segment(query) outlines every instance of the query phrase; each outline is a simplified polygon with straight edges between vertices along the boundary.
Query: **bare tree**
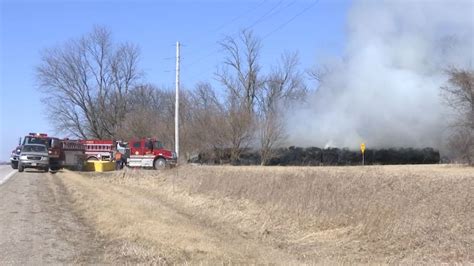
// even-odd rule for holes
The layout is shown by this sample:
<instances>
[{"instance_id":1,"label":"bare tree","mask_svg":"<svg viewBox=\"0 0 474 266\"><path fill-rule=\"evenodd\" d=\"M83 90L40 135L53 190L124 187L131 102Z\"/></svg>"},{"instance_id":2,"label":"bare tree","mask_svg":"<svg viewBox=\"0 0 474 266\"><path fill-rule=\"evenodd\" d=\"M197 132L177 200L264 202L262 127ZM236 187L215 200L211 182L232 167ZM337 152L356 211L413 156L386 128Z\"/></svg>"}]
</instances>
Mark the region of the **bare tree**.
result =
<instances>
[{"instance_id":1,"label":"bare tree","mask_svg":"<svg viewBox=\"0 0 474 266\"><path fill-rule=\"evenodd\" d=\"M312 68L307 70L306 73L309 77L311 79L317 82L315 88L319 88L324 85L328 76L332 73L330 72L333 71L330 67L326 65L321 65L323 66L316 66Z\"/></svg>"},{"instance_id":2,"label":"bare tree","mask_svg":"<svg viewBox=\"0 0 474 266\"><path fill-rule=\"evenodd\" d=\"M470 164L474 164L474 71L454 68L452 68L447 71L449 78L449 84L442 87L442 95L446 103L454 112L456 116L455 120L452 125L453 133L449 143L459 157Z\"/></svg>"},{"instance_id":3,"label":"bare tree","mask_svg":"<svg viewBox=\"0 0 474 266\"><path fill-rule=\"evenodd\" d=\"M228 130L226 137L230 146L232 160L238 160L242 149L248 147L254 138L255 114L256 101L258 92L262 87L263 81L260 77L260 66L258 62L261 47L260 40L255 37L251 31L243 30L237 38L229 36L225 38L220 44L225 54L223 66L216 74L218 80L225 87L227 94L226 109Z\"/></svg>"},{"instance_id":4,"label":"bare tree","mask_svg":"<svg viewBox=\"0 0 474 266\"><path fill-rule=\"evenodd\" d=\"M137 86L130 91L128 95L128 111L119 127L117 134L119 139L143 138L155 135L160 122L160 120L157 114L159 109L163 108L162 95L162 91L149 84L144 84Z\"/></svg>"},{"instance_id":5,"label":"bare tree","mask_svg":"<svg viewBox=\"0 0 474 266\"><path fill-rule=\"evenodd\" d=\"M192 137L195 142L195 147L197 150L220 149L224 148L226 144L226 133L228 129L224 128L228 125L225 121L226 114L225 112L225 108L216 95L214 90L209 83L198 83L195 89L191 94L191 99L190 108L192 108Z\"/></svg>"},{"instance_id":6,"label":"bare tree","mask_svg":"<svg viewBox=\"0 0 474 266\"><path fill-rule=\"evenodd\" d=\"M127 140L137 138L139 139L153 136L156 134L156 130L160 127L159 121L153 111L149 109L140 109L136 110L133 110L127 113L123 121L117 131L117 139Z\"/></svg>"},{"instance_id":7,"label":"bare tree","mask_svg":"<svg viewBox=\"0 0 474 266\"><path fill-rule=\"evenodd\" d=\"M259 94L259 121L260 119L259 135L261 155L261 161L262 165L266 164L272 155L273 148L281 143L286 138L286 134L283 119L285 112L291 104L302 100L307 93L307 89L304 83L303 74L298 69L299 60L297 53L284 53L277 67L273 69L266 79L265 84Z\"/></svg>"},{"instance_id":8,"label":"bare tree","mask_svg":"<svg viewBox=\"0 0 474 266\"><path fill-rule=\"evenodd\" d=\"M313 68L308 70L307 73L311 79L313 79L320 83L323 82L323 81L325 77L329 72L329 68L327 66L324 66L320 67L313 67Z\"/></svg>"},{"instance_id":9,"label":"bare tree","mask_svg":"<svg viewBox=\"0 0 474 266\"><path fill-rule=\"evenodd\" d=\"M136 87L129 92L129 109L119 130L119 136L124 139L135 138L146 138L150 137L158 139L168 148L173 149L175 144L174 131L175 94L174 89L164 88L160 88L149 84L145 84ZM194 103L192 99L193 94L183 88L180 93L180 136L181 150L184 158L188 158L191 153L197 149L200 144L195 141L194 108Z\"/></svg>"},{"instance_id":10,"label":"bare tree","mask_svg":"<svg viewBox=\"0 0 474 266\"><path fill-rule=\"evenodd\" d=\"M461 161L464 161L470 165L474 165L474 130L467 127L455 127L451 135L448 143L452 150L454 155Z\"/></svg>"},{"instance_id":11,"label":"bare tree","mask_svg":"<svg viewBox=\"0 0 474 266\"><path fill-rule=\"evenodd\" d=\"M81 138L92 137L99 139L116 137L116 132L128 110L127 98L130 90L136 83L140 77L140 72L138 68L139 51L137 46L130 44L116 44L112 43L110 30L100 27L95 27L91 33L79 39L70 40L61 46L48 49L43 52L40 64L37 68L36 72L40 87L45 94L44 101L47 105L50 119L59 130Z\"/></svg>"},{"instance_id":12,"label":"bare tree","mask_svg":"<svg viewBox=\"0 0 474 266\"><path fill-rule=\"evenodd\" d=\"M282 143L286 137L286 133L283 121L276 112L269 112L262 117L260 122L258 131L259 135L260 149L261 161L261 165L266 165L269 161L273 155L273 149Z\"/></svg>"},{"instance_id":13,"label":"bare tree","mask_svg":"<svg viewBox=\"0 0 474 266\"><path fill-rule=\"evenodd\" d=\"M167 148L173 149L174 143L174 90L166 88L160 88L150 84L145 84L134 87L129 93L128 102L129 108L124 120L118 132L119 137L124 139L135 138L156 138L163 142ZM183 91L180 104L185 107L187 101L185 93ZM186 111L186 108L183 107L180 113L182 117ZM183 120L181 125L186 124Z\"/></svg>"}]
</instances>

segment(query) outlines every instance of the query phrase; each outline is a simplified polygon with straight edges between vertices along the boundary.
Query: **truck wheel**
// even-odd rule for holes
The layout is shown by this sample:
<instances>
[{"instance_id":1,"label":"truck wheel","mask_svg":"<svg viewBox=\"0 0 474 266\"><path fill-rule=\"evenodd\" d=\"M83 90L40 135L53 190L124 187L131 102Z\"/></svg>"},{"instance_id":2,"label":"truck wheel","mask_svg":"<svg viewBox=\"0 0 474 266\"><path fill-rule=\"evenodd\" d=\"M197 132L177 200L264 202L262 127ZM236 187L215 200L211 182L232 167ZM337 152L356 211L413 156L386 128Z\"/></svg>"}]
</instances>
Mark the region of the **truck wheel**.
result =
<instances>
[{"instance_id":1,"label":"truck wheel","mask_svg":"<svg viewBox=\"0 0 474 266\"><path fill-rule=\"evenodd\" d=\"M12 169L18 169L18 162L11 162L11 165Z\"/></svg>"},{"instance_id":2,"label":"truck wheel","mask_svg":"<svg viewBox=\"0 0 474 266\"><path fill-rule=\"evenodd\" d=\"M18 167L18 172L23 172L24 170L24 169L23 165L19 164Z\"/></svg>"},{"instance_id":3,"label":"truck wheel","mask_svg":"<svg viewBox=\"0 0 474 266\"><path fill-rule=\"evenodd\" d=\"M165 159L161 158L159 158L155 160L153 166L154 164L154 169L159 170L164 169L166 167L166 163Z\"/></svg>"}]
</instances>

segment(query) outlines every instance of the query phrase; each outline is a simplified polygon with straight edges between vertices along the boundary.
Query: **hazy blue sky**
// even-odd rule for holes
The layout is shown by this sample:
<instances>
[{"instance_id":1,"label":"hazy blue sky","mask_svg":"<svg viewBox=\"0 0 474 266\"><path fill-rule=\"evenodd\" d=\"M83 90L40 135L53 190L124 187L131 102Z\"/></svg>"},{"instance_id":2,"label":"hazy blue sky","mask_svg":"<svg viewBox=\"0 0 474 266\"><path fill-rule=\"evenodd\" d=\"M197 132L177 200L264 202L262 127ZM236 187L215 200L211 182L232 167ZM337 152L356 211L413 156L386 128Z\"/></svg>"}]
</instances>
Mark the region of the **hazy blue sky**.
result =
<instances>
[{"instance_id":1,"label":"hazy blue sky","mask_svg":"<svg viewBox=\"0 0 474 266\"><path fill-rule=\"evenodd\" d=\"M347 12L350 6L350 1L257 0L253 1L104 1L7 1L2 0L0 6L0 31L0 160L7 160L19 137L29 132L45 132L54 135L53 127L45 116L45 109L42 105L40 99L43 95L38 92L34 69L39 63L41 49L63 44L68 39L79 37L91 31L94 25L106 26L112 31L114 40L118 42L127 41L138 44L141 49L140 67L146 72L145 80L160 86L174 87L174 58L176 41L182 42L182 70L181 75L183 87L191 88L200 80L212 80L214 71L221 58L217 43L223 36L235 34L241 29L251 26L258 37L263 38L262 63L265 67L275 62L283 51L298 51L304 69L314 66L321 56L340 55L344 45Z\"/></svg>"}]
</instances>

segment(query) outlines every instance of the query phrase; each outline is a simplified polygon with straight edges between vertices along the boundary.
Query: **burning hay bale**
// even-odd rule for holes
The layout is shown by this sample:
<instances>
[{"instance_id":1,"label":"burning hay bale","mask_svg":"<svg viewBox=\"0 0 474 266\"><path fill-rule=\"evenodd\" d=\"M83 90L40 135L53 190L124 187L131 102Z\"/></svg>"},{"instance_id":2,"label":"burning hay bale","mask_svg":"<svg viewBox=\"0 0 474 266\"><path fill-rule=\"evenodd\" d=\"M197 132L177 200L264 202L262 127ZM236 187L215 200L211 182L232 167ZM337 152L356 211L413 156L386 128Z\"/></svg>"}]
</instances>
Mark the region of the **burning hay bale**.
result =
<instances>
[{"instance_id":1,"label":"burning hay bale","mask_svg":"<svg viewBox=\"0 0 474 266\"><path fill-rule=\"evenodd\" d=\"M259 152L256 152L250 149L244 149L240 154L240 156L238 160L232 162L233 165L259 165L261 162L261 157Z\"/></svg>"},{"instance_id":2,"label":"burning hay bale","mask_svg":"<svg viewBox=\"0 0 474 266\"><path fill-rule=\"evenodd\" d=\"M317 147L310 147L306 148L291 146L287 148L278 148L273 150L272 156L266 165L295 166L346 165L360 165L362 161L362 154L358 151L351 150L347 149L331 148L322 149ZM434 164L439 163L440 159L439 151L429 148L417 149L419 148L386 148L384 149L367 149L365 152L365 164L371 165L402 164ZM232 161L229 149L214 149L200 154L188 162L192 163L209 164L256 165L261 164L261 157L258 150L245 149L241 151L239 159Z\"/></svg>"},{"instance_id":3,"label":"burning hay bale","mask_svg":"<svg viewBox=\"0 0 474 266\"><path fill-rule=\"evenodd\" d=\"M357 151L352 151L348 149L342 149L340 150L339 151L339 155L337 164L340 165L357 165L361 163L361 153Z\"/></svg>"}]
</instances>

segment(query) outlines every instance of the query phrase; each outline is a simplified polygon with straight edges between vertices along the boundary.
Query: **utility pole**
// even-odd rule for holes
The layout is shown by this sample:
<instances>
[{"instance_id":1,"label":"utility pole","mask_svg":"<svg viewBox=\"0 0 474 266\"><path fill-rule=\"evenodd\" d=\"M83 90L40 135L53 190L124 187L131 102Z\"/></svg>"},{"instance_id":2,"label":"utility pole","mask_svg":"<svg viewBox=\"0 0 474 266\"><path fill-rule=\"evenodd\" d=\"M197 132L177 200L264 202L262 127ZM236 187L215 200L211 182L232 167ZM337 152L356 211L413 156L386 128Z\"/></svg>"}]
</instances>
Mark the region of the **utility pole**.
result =
<instances>
[{"instance_id":1,"label":"utility pole","mask_svg":"<svg viewBox=\"0 0 474 266\"><path fill-rule=\"evenodd\" d=\"M180 78L180 43L176 41L176 86L175 107L175 152L177 157L179 158L179 98Z\"/></svg>"}]
</instances>

